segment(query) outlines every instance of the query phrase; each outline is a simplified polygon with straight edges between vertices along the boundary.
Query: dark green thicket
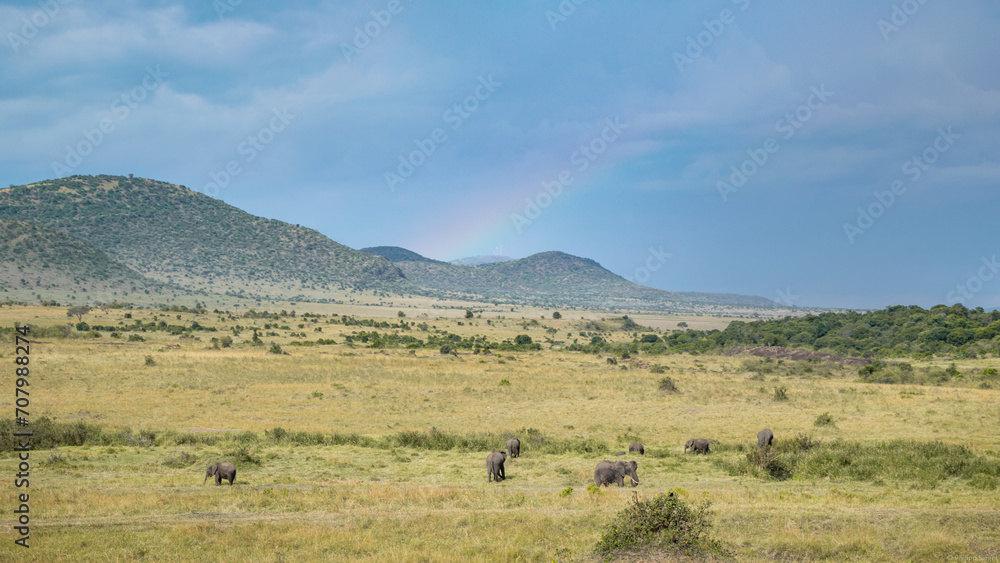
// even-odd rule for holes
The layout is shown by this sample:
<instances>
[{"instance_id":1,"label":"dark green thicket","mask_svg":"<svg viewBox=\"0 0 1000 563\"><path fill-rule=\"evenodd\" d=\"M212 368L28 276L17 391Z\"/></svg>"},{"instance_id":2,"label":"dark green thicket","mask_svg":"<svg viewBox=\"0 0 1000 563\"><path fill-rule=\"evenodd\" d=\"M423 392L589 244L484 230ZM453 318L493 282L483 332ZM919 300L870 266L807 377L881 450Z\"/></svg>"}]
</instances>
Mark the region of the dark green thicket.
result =
<instances>
[{"instance_id":1,"label":"dark green thicket","mask_svg":"<svg viewBox=\"0 0 1000 563\"><path fill-rule=\"evenodd\" d=\"M719 353L749 346L780 346L847 356L928 358L935 354L957 354L969 358L1000 355L1000 311L986 311L981 308L969 309L959 303L952 306L938 305L928 310L915 306L893 306L879 311L827 313L753 322L734 321L724 330L701 331L697 330L675 331L665 337L654 339L644 336L627 345L630 350L651 353L678 353L682 352ZM616 347L601 341L577 346L578 350L597 353L610 351ZM872 376L880 369L873 369L861 376ZM753 370L763 374L767 370Z\"/></svg>"}]
</instances>

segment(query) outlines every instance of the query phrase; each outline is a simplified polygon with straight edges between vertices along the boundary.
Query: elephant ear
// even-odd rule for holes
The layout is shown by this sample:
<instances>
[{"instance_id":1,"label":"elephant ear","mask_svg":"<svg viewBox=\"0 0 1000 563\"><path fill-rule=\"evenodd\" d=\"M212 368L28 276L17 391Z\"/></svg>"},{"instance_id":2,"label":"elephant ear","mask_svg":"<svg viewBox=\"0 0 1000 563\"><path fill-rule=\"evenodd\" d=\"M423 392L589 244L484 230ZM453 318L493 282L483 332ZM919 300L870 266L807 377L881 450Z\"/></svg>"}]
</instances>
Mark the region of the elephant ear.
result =
<instances>
[{"instance_id":1,"label":"elephant ear","mask_svg":"<svg viewBox=\"0 0 1000 563\"><path fill-rule=\"evenodd\" d=\"M637 462L633 460L634 461L630 461L629 463L633 470L636 470L637 468Z\"/></svg>"}]
</instances>

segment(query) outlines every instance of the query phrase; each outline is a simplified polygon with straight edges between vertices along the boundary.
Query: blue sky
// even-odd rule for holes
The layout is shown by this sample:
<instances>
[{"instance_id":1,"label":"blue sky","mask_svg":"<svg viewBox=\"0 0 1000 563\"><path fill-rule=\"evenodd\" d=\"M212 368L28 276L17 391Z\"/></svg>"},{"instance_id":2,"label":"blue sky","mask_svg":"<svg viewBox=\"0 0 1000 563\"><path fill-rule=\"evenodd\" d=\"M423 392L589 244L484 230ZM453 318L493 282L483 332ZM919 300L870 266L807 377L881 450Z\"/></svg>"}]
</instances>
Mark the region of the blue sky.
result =
<instances>
[{"instance_id":1,"label":"blue sky","mask_svg":"<svg viewBox=\"0 0 1000 563\"><path fill-rule=\"evenodd\" d=\"M756 294L802 306L860 307L957 302L990 308L1000 306L1000 239L996 220L1000 197L1000 5L991 0L834 0L804 3L790 0L634 1L623 3L571 0L439 3L398 0L268 3L252 0L181 2L52 0L0 4L0 170L4 184L20 184L70 174L133 174L188 186L253 213L312 227L348 246L400 245L440 260L495 252L517 257L554 249L592 258L616 273L662 289Z\"/></svg>"}]
</instances>

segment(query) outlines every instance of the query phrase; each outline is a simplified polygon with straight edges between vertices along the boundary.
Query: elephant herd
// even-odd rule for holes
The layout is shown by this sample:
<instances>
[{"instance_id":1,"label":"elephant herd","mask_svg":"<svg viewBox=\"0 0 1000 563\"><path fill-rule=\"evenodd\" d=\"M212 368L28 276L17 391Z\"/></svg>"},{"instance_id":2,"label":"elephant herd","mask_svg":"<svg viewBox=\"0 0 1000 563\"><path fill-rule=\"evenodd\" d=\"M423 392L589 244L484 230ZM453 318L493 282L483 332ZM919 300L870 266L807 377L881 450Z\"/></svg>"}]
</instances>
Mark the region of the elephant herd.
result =
<instances>
[{"instance_id":1,"label":"elephant herd","mask_svg":"<svg viewBox=\"0 0 1000 563\"><path fill-rule=\"evenodd\" d=\"M637 473L638 464L635 460L613 462L605 460L598 463L595 469L594 476L595 485L600 486L615 484L624 488L624 477L629 476L634 487L640 483ZM487 457L488 482L498 482L506 479L504 465L508 457L513 458L520 457L520 439L511 437L506 443L506 451L492 451ZM236 468L231 462L212 463L208 468L203 485L209 477L215 477L216 486L221 485L223 480L228 480L231 487L236 475ZM684 453L689 452L706 454L710 453L709 440L700 438L688 440L685 444ZM773 440L773 432L769 429L762 429L757 435L759 448L769 447ZM629 452L644 455L644 446L638 442L633 442L629 447ZM625 455L624 450L615 454L617 456Z\"/></svg>"},{"instance_id":2,"label":"elephant herd","mask_svg":"<svg viewBox=\"0 0 1000 563\"><path fill-rule=\"evenodd\" d=\"M624 487L624 477L628 476L632 481L633 486L637 486L639 482L637 471L638 465L636 461L621 461L613 462L605 460L598 463L595 469L594 476L595 485L600 486L616 484L620 487ZM505 479L504 464L509 453L511 458L520 456L520 442L516 437L507 441L507 452L501 451L493 451L487 457L488 481L493 482ZM711 452L708 439L699 438L688 440L685 444L684 452L707 454ZM773 432L766 428L757 433L758 447L762 448L771 446L773 439ZM638 442L633 442L629 447L629 452L644 455L644 446ZM623 456L627 452L621 451L614 455Z\"/></svg>"}]
</instances>

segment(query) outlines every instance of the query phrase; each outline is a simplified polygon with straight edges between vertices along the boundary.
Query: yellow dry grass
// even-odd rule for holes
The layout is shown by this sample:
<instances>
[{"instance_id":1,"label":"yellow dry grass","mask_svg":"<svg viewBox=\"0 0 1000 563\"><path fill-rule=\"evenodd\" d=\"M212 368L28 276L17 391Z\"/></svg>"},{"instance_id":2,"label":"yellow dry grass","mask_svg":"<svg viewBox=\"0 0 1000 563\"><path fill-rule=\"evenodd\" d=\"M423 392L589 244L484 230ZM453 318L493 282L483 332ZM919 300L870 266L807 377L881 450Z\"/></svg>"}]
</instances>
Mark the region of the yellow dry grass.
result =
<instances>
[{"instance_id":1,"label":"yellow dry grass","mask_svg":"<svg viewBox=\"0 0 1000 563\"><path fill-rule=\"evenodd\" d=\"M636 491L645 496L678 488L688 501L711 500L715 516L715 534L739 560L929 560L963 556L995 557L1000 545L999 493L948 480L932 488L896 483L802 479L778 482L731 476L713 462L713 456L684 456L683 441L700 436L727 443L751 443L760 427L772 427L778 440L803 432L821 440L938 440L996 454L1000 416L996 391L967 387L890 386L859 383L852 369L836 370L832 377L774 376L752 381L741 369L742 358L698 356L641 356L640 361L670 368L656 375L634 361L626 371L606 363L603 357L553 350L447 357L430 350L374 350L344 346L343 334L366 329L283 318L289 328L263 340L281 343L288 356L237 343L232 349L211 350L207 338L225 333L199 333L201 341L145 332L146 342L86 338L54 339L32 345L32 416L157 431L284 429L384 436L407 430L437 430L458 434L534 430L553 438L590 438L609 444L603 455L526 453L506 464L507 482L486 483L485 452L265 444L255 447L261 465L240 464L235 487L200 485L207 463L228 456L228 445L90 446L59 448L61 462L48 451L32 452L32 549L14 547L12 533L0 547L0 560L39 561L222 561L551 561L588 560L603 527ZM521 318L494 319L416 318L407 311L407 318L463 335L484 334L497 341L527 332L540 341L548 326L564 341L580 319L547 320L526 329ZM644 441L647 455L639 458L640 487L587 492L596 462L626 448L634 436ZM65 309L34 307L0 308L0 326L66 323ZM136 310L133 317L216 326L262 326L266 321L220 320L218 316ZM286 345L300 330L341 344L303 348ZM0 508L10 515L18 491L9 485L0 488ZM125 310L89 314L91 324L116 324ZM0 474L12 476L17 463L9 452L0 455ZM665 375L673 379L681 393L660 393L656 384ZM183 451L192 457L187 467L163 464ZM814 427L816 416L829 412L835 420L834 427ZM991 366L996 360L960 361L959 369ZM0 361L12 366L13 343L0 350ZM0 395L0 406L13 412L13 391ZM774 387L786 387L789 401L774 401Z\"/></svg>"}]
</instances>

